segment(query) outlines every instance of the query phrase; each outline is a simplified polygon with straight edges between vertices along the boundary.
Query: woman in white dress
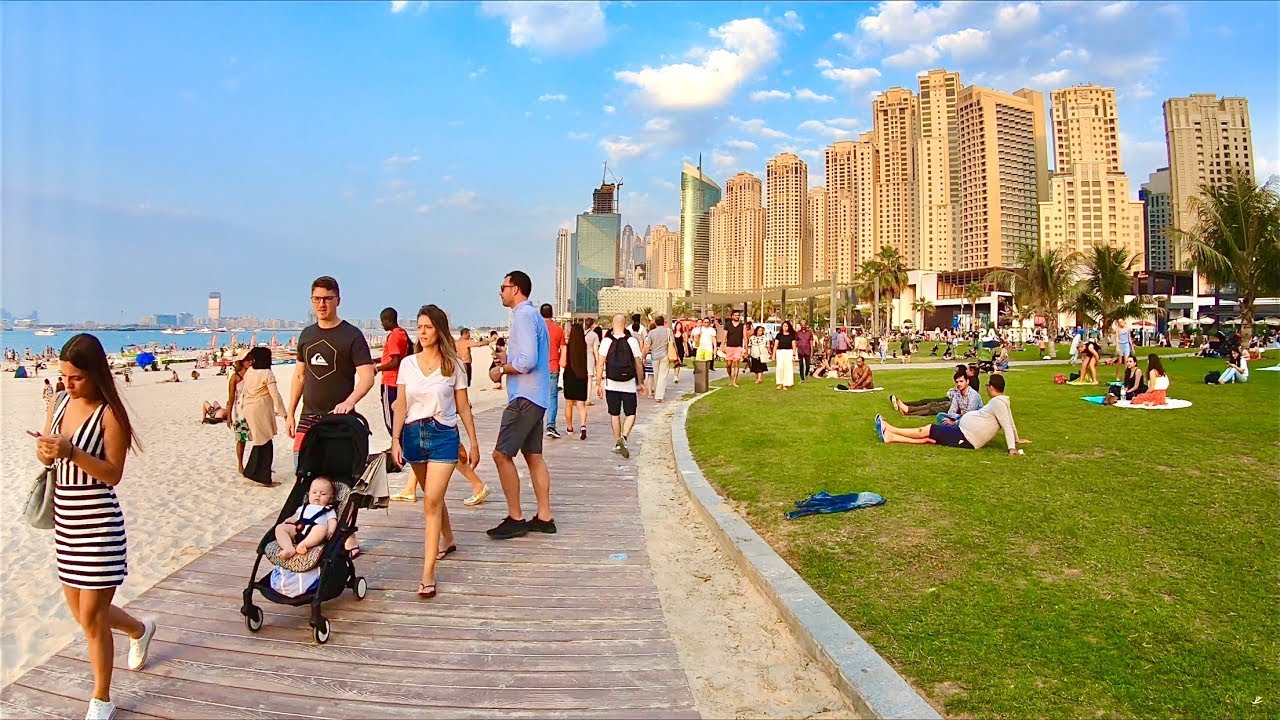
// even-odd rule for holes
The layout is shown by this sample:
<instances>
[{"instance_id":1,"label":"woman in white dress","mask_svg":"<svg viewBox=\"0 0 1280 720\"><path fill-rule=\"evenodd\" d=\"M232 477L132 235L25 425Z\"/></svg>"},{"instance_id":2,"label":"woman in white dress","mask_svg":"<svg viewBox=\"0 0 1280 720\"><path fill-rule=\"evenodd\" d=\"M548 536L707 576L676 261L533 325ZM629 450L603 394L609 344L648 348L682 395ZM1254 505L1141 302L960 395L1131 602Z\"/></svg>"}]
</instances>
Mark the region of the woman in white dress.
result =
<instances>
[{"instance_id":1,"label":"woman in white dress","mask_svg":"<svg viewBox=\"0 0 1280 720\"><path fill-rule=\"evenodd\" d=\"M136 671L145 664L149 643L156 629L152 620L140 621L111 603L115 593L127 575L127 544L123 514L114 488L122 481L127 451L141 448L118 391L102 346L94 335L79 334L70 339L60 353L60 371L66 385L47 415L44 429L36 441L36 455L44 465L55 467L54 508L54 535L58 574L69 609L85 633L94 686L86 719L110 719L116 710L110 695L114 650L113 629L131 637L128 667Z\"/></svg>"},{"instance_id":2,"label":"woman in white dress","mask_svg":"<svg viewBox=\"0 0 1280 720\"><path fill-rule=\"evenodd\" d=\"M795 345L797 336L791 321L785 320L773 342L773 356L776 364L775 371L776 389L783 390L794 386L794 359Z\"/></svg>"}]
</instances>

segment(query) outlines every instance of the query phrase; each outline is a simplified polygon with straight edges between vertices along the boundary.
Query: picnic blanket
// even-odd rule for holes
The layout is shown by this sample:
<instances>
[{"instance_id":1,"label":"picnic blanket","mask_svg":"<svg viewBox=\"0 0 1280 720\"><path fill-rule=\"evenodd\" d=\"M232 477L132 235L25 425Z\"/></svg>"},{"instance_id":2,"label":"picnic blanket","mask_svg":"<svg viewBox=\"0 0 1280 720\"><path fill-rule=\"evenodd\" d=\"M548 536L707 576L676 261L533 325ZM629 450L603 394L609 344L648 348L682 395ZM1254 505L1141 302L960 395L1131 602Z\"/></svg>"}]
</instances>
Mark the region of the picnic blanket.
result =
<instances>
[{"instance_id":1,"label":"picnic blanket","mask_svg":"<svg viewBox=\"0 0 1280 720\"><path fill-rule=\"evenodd\" d=\"M884 387L877 387L866 389L850 389L846 387L838 386L832 389L838 392L853 393L864 393L884 390Z\"/></svg>"},{"instance_id":2,"label":"picnic blanket","mask_svg":"<svg viewBox=\"0 0 1280 720\"><path fill-rule=\"evenodd\" d=\"M1280 371L1280 365L1270 367L1262 368L1254 368L1255 370L1266 371Z\"/></svg>"},{"instance_id":3,"label":"picnic blanket","mask_svg":"<svg viewBox=\"0 0 1280 720\"><path fill-rule=\"evenodd\" d=\"M1120 401L1114 404L1113 407L1129 409L1159 410L1178 409L1186 408L1192 406L1192 402L1180 399L1168 398L1165 405L1156 405L1152 406L1144 405L1136 405L1132 404L1127 400Z\"/></svg>"},{"instance_id":4,"label":"picnic blanket","mask_svg":"<svg viewBox=\"0 0 1280 720\"><path fill-rule=\"evenodd\" d=\"M795 503L797 509L786 513L786 519L791 520L810 515L836 513L876 506L886 503L882 496L871 492L858 492L833 496L825 491L821 491Z\"/></svg>"},{"instance_id":5,"label":"picnic blanket","mask_svg":"<svg viewBox=\"0 0 1280 720\"><path fill-rule=\"evenodd\" d=\"M1081 400L1091 403L1101 405L1103 404L1106 397L1106 395L1099 395L1097 396L1086 396L1081 398Z\"/></svg>"}]
</instances>

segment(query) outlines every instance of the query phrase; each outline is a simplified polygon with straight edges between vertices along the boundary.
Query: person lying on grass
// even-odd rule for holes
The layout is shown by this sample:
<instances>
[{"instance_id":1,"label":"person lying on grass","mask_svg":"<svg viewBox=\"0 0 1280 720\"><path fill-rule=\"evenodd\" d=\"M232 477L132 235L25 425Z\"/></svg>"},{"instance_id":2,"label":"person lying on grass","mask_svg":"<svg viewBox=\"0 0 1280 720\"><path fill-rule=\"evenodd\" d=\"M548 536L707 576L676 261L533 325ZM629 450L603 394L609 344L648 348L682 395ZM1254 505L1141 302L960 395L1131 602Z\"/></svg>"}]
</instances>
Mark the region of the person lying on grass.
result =
<instances>
[{"instance_id":1,"label":"person lying on grass","mask_svg":"<svg viewBox=\"0 0 1280 720\"><path fill-rule=\"evenodd\" d=\"M1005 377L1001 375L992 375L988 380L987 391L990 401L981 409L965 413L955 425L937 424L915 428L898 428L887 424L879 414L875 419L875 428L878 436L884 443L937 444L953 447L980 449L993 439L997 431L1003 429L1009 454L1019 454L1018 445L1029 444L1030 440L1019 438L1014 422L1009 399L1004 393Z\"/></svg>"},{"instance_id":2,"label":"person lying on grass","mask_svg":"<svg viewBox=\"0 0 1280 720\"><path fill-rule=\"evenodd\" d=\"M896 395L890 395L889 400L892 406L902 414L920 416L953 415L957 418L967 412L981 408L983 404L980 393L977 389L980 379L977 374L977 368L960 363L955 366L956 370L953 376L954 388L949 389L945 397L939 398L927 398L909 402L900 400ZM956 401L957 393L961 396L961 401ZM959 380L964 378L963 385Z\"/></svg>"},{"instance_id":3,"label":"person lying on grass","mask_svg":"<svg viewBox=\"0 0 1280 720\"><path fill-rule=\"evenodd\" d=\"M852 369L850 379L849 388L854 390L863 389L870 389L874 388L871 368L866 365L865 358L858 356Z\"/></svg>"}]
</instances>

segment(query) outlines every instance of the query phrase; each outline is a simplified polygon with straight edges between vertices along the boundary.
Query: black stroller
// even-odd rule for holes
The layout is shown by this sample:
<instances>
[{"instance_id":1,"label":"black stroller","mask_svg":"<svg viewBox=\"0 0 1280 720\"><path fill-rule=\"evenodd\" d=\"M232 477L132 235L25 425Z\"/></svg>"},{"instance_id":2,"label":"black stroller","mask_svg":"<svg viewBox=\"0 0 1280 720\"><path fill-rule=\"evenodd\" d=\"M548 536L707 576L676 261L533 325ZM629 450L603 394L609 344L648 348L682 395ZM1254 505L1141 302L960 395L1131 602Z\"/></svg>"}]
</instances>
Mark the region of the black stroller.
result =
<instances>
[{"instance_id":1,"label":"black stroller","mask_svg":"<svg viewBox=\"0 0 1280 720\"><path fill-rule=\"evenodd\" d=\"M310 625L316 642L323 644L330 638L330 621L321 614L321 604L339 596L350 587L358 600L363 599L367 592L366 580L359 576L345 546L347 539L358 530L356 523L359 508L375 506L375 498L368 494L368 468L375 463L384 464L383 453L369 457L368 450L370 432L365 418L354 414L324 416L307 431L298 455L295 483L275 522L260 542L240 611L250 632L257 632L263 627L264 617L263 609L253 604L253 593L257 591L270 602L297 607L311 605ZM300 595L291 597L276 591L271 585L272 561L268 560L268 572L256 579L268 545L275 542L274 527L288 518L306 501L311 479L323 475L333 481L336 493L338 524L336 533L325 541L318 560L319 577L315 587Z\"/></svg>"}]
</instances>

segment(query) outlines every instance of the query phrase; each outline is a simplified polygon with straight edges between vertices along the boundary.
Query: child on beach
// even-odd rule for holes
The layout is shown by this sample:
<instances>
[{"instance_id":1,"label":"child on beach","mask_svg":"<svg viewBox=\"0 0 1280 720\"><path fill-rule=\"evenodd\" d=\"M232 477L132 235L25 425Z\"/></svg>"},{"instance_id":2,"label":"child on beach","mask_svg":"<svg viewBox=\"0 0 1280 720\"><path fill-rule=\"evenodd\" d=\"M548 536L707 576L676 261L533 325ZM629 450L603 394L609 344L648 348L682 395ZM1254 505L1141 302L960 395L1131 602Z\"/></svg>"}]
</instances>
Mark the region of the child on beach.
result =
<instances>
[{"instance_id":1,"label":"child on beach","mask_svg":"<svg viewBox=\"0 0 1280 720\"><path fill-rule=\"evenodd\" d=\"M327 538L337 530L337 518L334 506L335 502L335 490L331 481L324 477L315 477L309 486L307 502L287 520L276 526L275 536L280 548L279 559L285 561L298 555L303 555L322 545Z\"/></svg>"}]
</instances>

